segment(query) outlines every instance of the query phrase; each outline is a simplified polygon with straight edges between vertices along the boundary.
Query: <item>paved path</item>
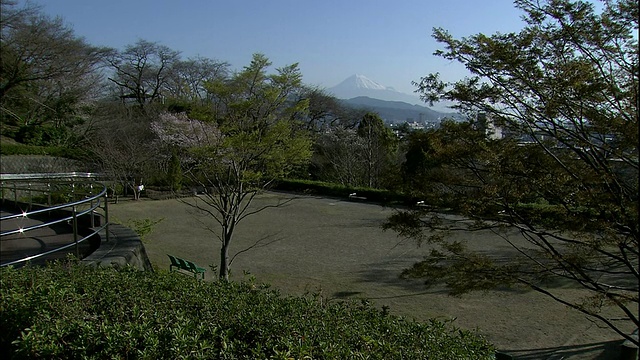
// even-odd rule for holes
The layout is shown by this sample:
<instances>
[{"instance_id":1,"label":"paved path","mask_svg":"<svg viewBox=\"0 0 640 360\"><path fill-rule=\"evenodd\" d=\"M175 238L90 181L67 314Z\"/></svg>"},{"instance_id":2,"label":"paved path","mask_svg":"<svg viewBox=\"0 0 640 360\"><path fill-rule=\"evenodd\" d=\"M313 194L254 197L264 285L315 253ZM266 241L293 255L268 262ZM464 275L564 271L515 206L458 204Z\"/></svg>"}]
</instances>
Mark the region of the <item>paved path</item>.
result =
<instances>
[{"instance_id":1,"label":"paved path","mask_svg":"<svg viewBox=\"0 0 640 360\"><path fill-rule=\"evenodd\" d=\"M18 233L1 237L0 240L0 264L4 264L12 261L39 254L74 242L72 228L67 222L33 230L23 233ZM45 219L41 217L35 218L23 217L0 221L0 232L11 231L17 229L38 225L43 223ZM60 251L32 261L35 264L42 264L43 262L55 259L65 258L69 254L75 254L75 246L65 251ZM88 241L80 245L79 250L82 255L89 247ZM0 209L0 217L14 214Z\"/></svg>"}]
</instances>

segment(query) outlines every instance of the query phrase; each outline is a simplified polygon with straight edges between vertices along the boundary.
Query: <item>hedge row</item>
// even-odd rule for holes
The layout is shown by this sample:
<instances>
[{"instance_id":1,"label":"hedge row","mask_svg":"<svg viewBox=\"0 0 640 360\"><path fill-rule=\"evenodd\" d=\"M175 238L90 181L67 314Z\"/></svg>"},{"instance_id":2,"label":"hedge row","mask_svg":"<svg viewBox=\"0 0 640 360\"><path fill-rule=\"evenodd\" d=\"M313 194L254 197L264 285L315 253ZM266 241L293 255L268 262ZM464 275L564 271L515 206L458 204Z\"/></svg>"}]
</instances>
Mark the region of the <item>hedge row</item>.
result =
<instances>
[{"instance_id":1,"label":"hedge row","mask_svg":"<svg viewBox=\"0 0 640 360\"><path fill-rule=\"evenodd\" d=\"M163 271L157 273L108 268L97 269L84 266L58 263L44 268L30 267L20 269L0 268L0 351L3 358L75 358L98 359L107 358L184 359L492 359L494 353L491 345L474 333L453 328L448 324L434 320L424 323L408 321L372 307L365 302L329 302L317 296L297 297L281 297L278 292L250 283L203 282L180 274Z\"/></svg>"},{"instance_id":2,"label":"hedge row","mask_svg":"<svg viewBox=\"0 0 640 360\"><path fill-rule=\"evenodd\" d=\"M357 198L364 198L368 201L372 202L385 204L398 203L406 203L406 197L400 193L388 190L376 189L360 187L351 187L338 184L318 181L290 179L283 179L278 182L275 187L276 190L309 194L336 197L348 198L350 195L355 193Z\"/></svg>"},{"instance_id":3,"label":"hedge row","mask_svg":"<svg viewBox=\"0 0 640 360\"><path fill-rule=\"evenodd\" d=\"M80 160L87 159L88 155L87 151L79 148L73 148L49 146L38 146L19 144L0 143L0 155L44 155Z\"/></svg>"}]
</instances>

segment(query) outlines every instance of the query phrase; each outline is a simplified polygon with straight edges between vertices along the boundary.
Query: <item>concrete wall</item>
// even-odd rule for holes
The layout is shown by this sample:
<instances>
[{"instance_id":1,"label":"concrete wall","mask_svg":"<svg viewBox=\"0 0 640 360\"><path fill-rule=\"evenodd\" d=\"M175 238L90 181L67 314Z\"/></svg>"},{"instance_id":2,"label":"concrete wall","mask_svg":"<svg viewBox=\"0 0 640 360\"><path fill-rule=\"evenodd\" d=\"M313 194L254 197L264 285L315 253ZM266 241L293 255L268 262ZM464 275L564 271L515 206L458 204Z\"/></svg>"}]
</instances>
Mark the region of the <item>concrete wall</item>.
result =
<instances>
[{"instance_id":1,"label":"concrete wall","mask_svg":"<svg viewBox=\"0 0 640 360\"><path fill-rule=\"evenodd\" d=\"M114 224L109 225L109 239L107 240L106 231L100 231L101 242L100 247L87 257L83 259L83 262L91 266L106 267L114 267L118 268L127 266L131 266L140 270L149 271L154 271L143 244L138 235L132 230L122 225Z\"/></svg>"}]
</instances>

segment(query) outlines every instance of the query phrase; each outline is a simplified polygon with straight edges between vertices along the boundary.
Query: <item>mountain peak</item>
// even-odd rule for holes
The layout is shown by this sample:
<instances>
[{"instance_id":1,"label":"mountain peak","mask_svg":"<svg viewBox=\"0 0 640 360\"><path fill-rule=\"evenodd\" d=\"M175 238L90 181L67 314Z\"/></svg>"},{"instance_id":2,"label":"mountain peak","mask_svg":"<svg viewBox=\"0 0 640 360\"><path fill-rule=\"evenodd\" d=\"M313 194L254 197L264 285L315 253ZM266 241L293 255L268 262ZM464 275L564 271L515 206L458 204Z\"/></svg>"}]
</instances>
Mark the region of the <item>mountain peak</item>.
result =
<instances>
[{"instance_id":1,"label":"mountain peak","mask_svg":"<svg viewBox=\"0 0 640 360\"><path fill-rule=\"evenodd\" d=\"M403 93L396 91L394 88L385 86L360 74L356 74L349 77L337 85L326 90L338 98L347 99L364 96L376 99L391 101L400 101L412 104L421 104L420 99L416 96Z\"/></svg>"},{"instance_id":2,"label":"mountain peak","mask_svg":"<svg viewBox=\"0 0 640 360\"><path fill-rule=\"evenodd\" d=\"M363 89L380 90L386 90L386 87L370 79L363 75L359 74L356 74L351 76L336 86L337 87L343 87Z\"/></svg>"}]
</instances>

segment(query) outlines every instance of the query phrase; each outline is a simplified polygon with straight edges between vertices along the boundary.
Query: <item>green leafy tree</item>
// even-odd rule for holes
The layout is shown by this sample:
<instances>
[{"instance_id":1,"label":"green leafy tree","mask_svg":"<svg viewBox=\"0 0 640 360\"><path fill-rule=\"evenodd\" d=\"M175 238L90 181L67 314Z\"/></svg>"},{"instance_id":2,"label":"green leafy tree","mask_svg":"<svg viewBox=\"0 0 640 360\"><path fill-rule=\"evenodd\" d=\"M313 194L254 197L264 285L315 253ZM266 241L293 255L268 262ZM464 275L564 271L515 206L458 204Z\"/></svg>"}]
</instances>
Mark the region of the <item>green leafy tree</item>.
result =
<instances>
[{"instance_id":1,"label":"green leafy tree","mask_svg":"<svg viewBox=\"0 0 640 360\"><path fill-rule=\"evenodd\" d=\"M451 100L473 119L483 120L452 126L415 140L407 156L405 175L429 184L418 189L432 207L421 207L394 215L386 226L402 234L434 245L433 252L404 274L444 282L456 293L507 285L522 284L603 322L624 337L638 344L624 329L638 326L638 242L640 235L638 221L638 95L639 84L638 49L638 2L625 0L604 2L599 13L590 2L564 0L533 1L518 0L514 4L523 11L526 25L520 32L488 36L480 34L458 40L442 29L434 29L434 37L446 47L435 55L464 64L472 76L454 83L444 83L435 73L425 77L416 85L426 101ZM513 248L513 257L505 261L488 254L471 251L464 242L455 242L435 230L501 229L505 226L519 231L520 238L503 237ZM588 295L580 299L563 297L552 285L557 283L579 285ZM502 128L505 138L486 136L487 121ZM463 219L441 215L444 207L463 215ZM629 321L624 326L614 318L623 318Z\"/></svg>"},{"instance_id":2,"label":"green leafy tree","mask_svg":"<svg viewBox=\"0 0 640 360\"><path fill-rule=\"evenodd\" d=\"M307 132L294 119L296 114L306 111L308 101L293 101L295 93L301 89L301 75L296 64L278 68L275 74L268 74L267 70L271 63L263 54L255 54L249 66L229 78L212 80L206 86L213 99L211 112L214 117L215 124L194 121L216 129L207 131L190 150L184 174L207 191L194 206L209 214L220 227L220 232L216 234L221 244L220 255L219 278L227 280L234 256L230 256L230 248L236 228L243 219L267 208L282 205L278 203L256 208L251 207L253 199L277 180L305 166L311 155L311 142Z\"/></svg>"}]
</instances>

